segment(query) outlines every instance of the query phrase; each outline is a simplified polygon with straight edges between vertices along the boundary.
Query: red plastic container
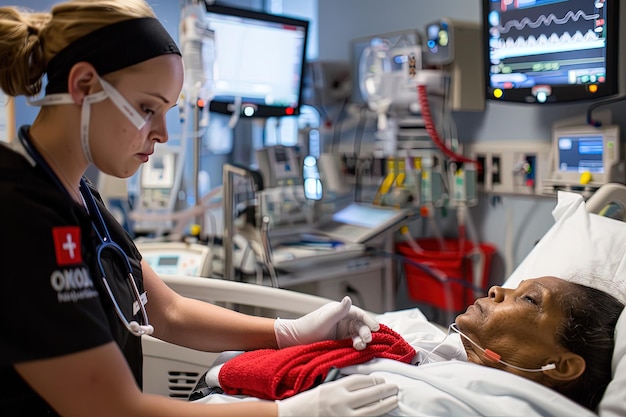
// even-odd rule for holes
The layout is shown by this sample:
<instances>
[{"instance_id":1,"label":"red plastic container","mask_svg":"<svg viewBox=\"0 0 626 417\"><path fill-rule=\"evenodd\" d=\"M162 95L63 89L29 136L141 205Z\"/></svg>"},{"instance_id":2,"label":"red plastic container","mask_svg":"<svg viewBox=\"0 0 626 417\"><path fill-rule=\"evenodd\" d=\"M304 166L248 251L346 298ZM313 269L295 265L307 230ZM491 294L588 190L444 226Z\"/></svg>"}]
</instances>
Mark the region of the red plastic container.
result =
<instances>
[{"instance_id":1,"label":"red plastic container","mask_svg":"<svg viewBox=\"0 0 626 417\"><path fill-rule=\"evenodd\" d=\"M406 243L397 243L396 248L397 252L412 261L440 271L448 278L453 278L470 284L474 284L473 271L473 257L469 256L474 247L474 242L465 241L461 251L459 247L459 241L455 239L445 239L445 248L441 248L440 243L435 239L417 239L418 245L423 249L423 253L417 253ZM447 311L462 311L478 297L485 294L476 294L473 289L458 282L450 281L445 284L432 277L426 272L406 261L404 265L410 299L428 304ZM486 293L488 284L491 259L496 250L493 245L486 243L479 243L484 257L483 269L479 287ZM450 300L446 297L446 284L449 288Z\"/></svg>"}]
</instances>

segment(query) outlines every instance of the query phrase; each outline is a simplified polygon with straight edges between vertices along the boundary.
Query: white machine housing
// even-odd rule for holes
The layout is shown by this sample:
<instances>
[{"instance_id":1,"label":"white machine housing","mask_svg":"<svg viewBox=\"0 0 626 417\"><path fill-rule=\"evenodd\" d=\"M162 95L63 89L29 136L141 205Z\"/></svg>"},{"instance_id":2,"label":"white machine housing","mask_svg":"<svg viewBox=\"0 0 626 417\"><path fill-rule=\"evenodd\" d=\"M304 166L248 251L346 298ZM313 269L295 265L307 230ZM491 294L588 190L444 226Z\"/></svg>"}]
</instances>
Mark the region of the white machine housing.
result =
<instances>
[{"instance_id":1,"label":"white machine housing","mask_svg":"<svg viewBox=\"0 0 626 417\"><path fill-rule=\"evenodd\" d=\"M173 275L204 277L208 277L212 272L212 264L213 252L209 246L203 244L179 242L139 241L135 244L142 254L145 261L160 275L164 274Z\"/></svg>"},{"instance_id":2,"label":"white machine housing","mask_svg":"<svg viewBox=\"0 0 626 417\"><path fill-rule=\"evenodd\" d=\"M442 18L426 25L426 39L423 56L425 67L435 66L450 76L450 106L452 111L484 111L485 106L484 83L482 55L482 36L479 23L446 18Z\"/></svg>"},{"instance_id":3,"label":"white machine housing","mask_svg":"<svg viewBox=\"0 0 626 417\"><path fill-rule=\"evenodd\" d=\"M175 225L172 220L159 221L159 222L143 220L141 214L160 214L164 215L171 214L177 209L178 199L178 194L181 189L182 182L183 156L181 150L176 147L168 146L155 148L155 152L147 163L143 164L139 172L139 191L138 200L133 210L134 228L135 232L140 233L157 231L162 232L168 231Z\"/></svg>"},{"instance_id":4,"label":"white machine housing","mask_svg":"<svg viewBox=\"0 0 626 417\"><path fill-rule=\"evenodd\" d=\"M596 127L589 125L554 127L552 135L552 171L550 177L543 183L545 192L549 193L560 188L568 189L580 187L590 190L594 190L607 183L613 182L624 183L626 179L624 164L621 157L620 134L619 126L611 125Z\"/></svg>"}]
</instances>

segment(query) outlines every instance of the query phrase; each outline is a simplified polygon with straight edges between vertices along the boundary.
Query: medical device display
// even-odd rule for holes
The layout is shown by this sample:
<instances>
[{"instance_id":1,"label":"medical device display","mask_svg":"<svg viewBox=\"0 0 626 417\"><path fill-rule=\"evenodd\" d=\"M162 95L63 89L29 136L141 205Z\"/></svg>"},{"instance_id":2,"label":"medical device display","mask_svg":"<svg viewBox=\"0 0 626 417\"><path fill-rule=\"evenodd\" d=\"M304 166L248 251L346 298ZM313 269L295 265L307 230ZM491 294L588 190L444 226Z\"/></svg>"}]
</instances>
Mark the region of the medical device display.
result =
<instances>
[{"instance_id":1,"label":"medical device display","mask_svg":"<svg viewBox=\"0 0 626 417\"><path fill-rule=\"evenodd\" d=\"M212 274L212 252L209 246L195 243L177 242L172 242L136 241L137 246L147 263L160 275L167 274L185 276L208 277Z\"/></svg>"},{"instance_id":2,"label":"medical device display","mask_svg":"<svg viewBox=\"0 0 626 417\"><path fill-rule=\"evenodd\" d=\"M300 157L295 147L280 145L265 147L256 151L256 156L259 168L262 175L264 184L266 188L270 188L290 184L302 184L302 171Z\"/></svg>"},{"instance_id":3,"label":"medical device display","mask_svg":"<svg viewBox=\"0 0 626 417\"><path fill-rule=\"evenodd\" d=\"M611 182L625 182L623 165L620 161L621 157L620 148L619 127L614 125L598 127L584 125L569 127L557 128L553 129L553 168L551 177L543 183L547 186L554 188L572 186L599 188L603 184Z\"/></svg>"},{"instance_id":4,"label":"medical device display","mask_svg":"<svg viewBox=\"0 0 626 417\"><path fill-rule=\"evenodd\" d=\"M316 230L322 234L343 242L348 242L363 243L374 238L405 220L409 214L409 211L405 209L397 209L379 206L363 203L353 203L334 213L331 220L322 223Z\"/></svg>"},{"instance_id":5,"label":"medical device display","mask_svg":"<svg viewBox=\"0 0 626 417\"><path fill-rule=\"evenodd\" d=\"M514 0L483 0L483 28L488 98L514 102L545 103L564 102L600 98L618 93L618 53L617 48L618 36L619 2L614 0Z\"/></svg>"},{"instance_id":6,"label":"medical device display","mask_svg":"<svg viewBox=\"0 0 626 417\"><path fill-rule=\"evenodd\" d=\"M214 96L209 107L211 111L228 114L239 113L244 117L266 117L295 115L299 114L302 96L308 25L308 21L240 9L207 4L204 20L214 34L215 54L213 89Z\"/></svg>"}]
</instances>

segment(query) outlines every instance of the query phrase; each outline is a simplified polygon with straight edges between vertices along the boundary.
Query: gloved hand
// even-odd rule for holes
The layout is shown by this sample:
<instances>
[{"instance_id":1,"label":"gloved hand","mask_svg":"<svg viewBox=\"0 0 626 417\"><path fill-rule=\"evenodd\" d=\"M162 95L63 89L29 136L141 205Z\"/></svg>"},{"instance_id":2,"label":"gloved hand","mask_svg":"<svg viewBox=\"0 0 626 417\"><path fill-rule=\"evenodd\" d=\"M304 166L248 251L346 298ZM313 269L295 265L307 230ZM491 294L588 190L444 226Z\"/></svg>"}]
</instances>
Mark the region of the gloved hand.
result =
<instances>
[{"instance_id":1,"label":"gloved hand","mask_svg":"<svg viewBox=\"0 0 626 417\"><path fill-rule=\"evenodd\" d=\"M276 402L278 406L278 417L297 417L308 416L312 417L331 416L351 417L356 416L380 416L390 411L398 405L398 387L393 384L385 383L384 378L365 375L356 374L323 384L313 389L284 400Z\"/></svg>"},{"instance_id":2,"label":"gloved hand","mask_svg":"<svg viewBox=\"0 0 626 417\"><path fill-rule=\"evenodd\" d=\"M379 323L362 309L352 305L350 297L346 296L342 301L329 303L298 319L277 319L274 324L275 335L279 348L303 344L307 344L324 340L338 340L352 337L354 349L363 350L372 339L371 332L379 330Z\"/></svg>"}]
</instances>

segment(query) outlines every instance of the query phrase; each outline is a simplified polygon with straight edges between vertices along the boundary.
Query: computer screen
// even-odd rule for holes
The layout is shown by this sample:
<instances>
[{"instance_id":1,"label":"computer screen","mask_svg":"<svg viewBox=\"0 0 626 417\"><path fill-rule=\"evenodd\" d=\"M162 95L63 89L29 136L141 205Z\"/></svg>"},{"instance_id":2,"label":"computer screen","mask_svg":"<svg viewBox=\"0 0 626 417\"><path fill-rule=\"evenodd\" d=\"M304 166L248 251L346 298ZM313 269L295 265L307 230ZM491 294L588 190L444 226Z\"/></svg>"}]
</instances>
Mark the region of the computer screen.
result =
<instances>
[{"instance_id":1,"label":"computer screen","mask_svg":"<svg viewBox=\"0 0 626 417\"><path fill-rule=\"evenodd\" d=\"M209 107L211 111L228 114L238 111L245 117L277 117L299 114L302 97L302 89L308 28L308 21L247 10L207 4L205 20L208 24L208 28L214 32L215 46L215 58L213 88L214 96Z\"/></svg>"},{"instance_id":2,"label":"computer screen","mask_svg":"<svg viewBox=\"0 0 626 417\"><path fill-rule=\"evenodd\" d=\"M568 102L606 97L618 93L618 53L619 19L618 0L483 0L483 32L486 56L487 98L497 100L515 102L544 103Z\"/></svg>"}]
</instances>

